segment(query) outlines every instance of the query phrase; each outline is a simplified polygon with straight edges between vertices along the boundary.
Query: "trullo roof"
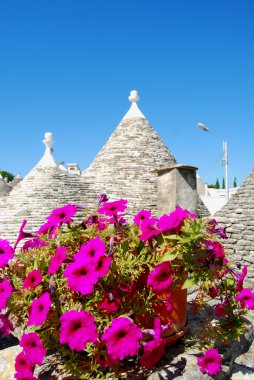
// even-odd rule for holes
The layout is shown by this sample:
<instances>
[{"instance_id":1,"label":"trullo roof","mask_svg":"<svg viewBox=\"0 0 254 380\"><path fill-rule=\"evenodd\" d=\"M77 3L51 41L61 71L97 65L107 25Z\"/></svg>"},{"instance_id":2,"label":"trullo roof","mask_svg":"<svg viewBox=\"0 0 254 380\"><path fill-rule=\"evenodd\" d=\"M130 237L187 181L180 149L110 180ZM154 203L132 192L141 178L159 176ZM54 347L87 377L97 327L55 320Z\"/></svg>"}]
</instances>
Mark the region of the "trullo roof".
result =
<instances>
[{"instance_id":1,"label":"trullo roof","mask_svg":"<svg viewBox=\"0 0 254 380\"><path fill-rule=\"evenodd\" d=\"M54 208L63 206L68 203L77 204L82 204L86 206L91 191L89 185L85 179L80 176L73 175L62 170L57 165L53 156L51 147L53 143L52 134L47 132L43 141L46 147L45 152L42 158L38 163L23 180L18 183L8 196L4 197L4 201L0 206L0 238L9 238L12 242L16 240L18 232L23 220L27 218L27 231L36 231L40 225L46 222L45 217L49 215Z\"/></svg>"},{"instance_id":2,"label":"trullo roof","mask_svg":"<svg viewBox=\"0 0 254 380\"><path fill-rule=\"evenodd\" d=\"M131 103L130 108L97 156L89 167L81 174L87 178L93 178L94 186L98 193L107 193L111 200L122 198L128 199L129 205L128 209L130 214L133 214L142 208L150 209L156 215L157 197L157 174L153 169L164 166L170 166L176 164L176 160L149 122L138 108L137 103L139 99L137 91L132 90L129 99Z\"/></svg>"}]
</instances>

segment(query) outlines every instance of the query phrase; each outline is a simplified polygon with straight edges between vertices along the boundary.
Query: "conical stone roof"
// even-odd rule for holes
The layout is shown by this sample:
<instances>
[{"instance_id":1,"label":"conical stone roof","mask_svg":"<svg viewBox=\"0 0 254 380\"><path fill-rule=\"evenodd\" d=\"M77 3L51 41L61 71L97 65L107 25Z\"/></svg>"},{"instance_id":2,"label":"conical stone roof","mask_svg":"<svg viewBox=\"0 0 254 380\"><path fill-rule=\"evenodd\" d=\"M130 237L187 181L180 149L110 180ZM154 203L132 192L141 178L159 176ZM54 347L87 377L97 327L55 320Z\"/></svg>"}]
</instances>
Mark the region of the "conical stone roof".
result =
<instances>
[{"instance_id":1,"label":"conical stone roof","mask_svg":"<svg viewBox=\"0 0 254 380\"><path fill-rule=\"evenodd\" d=\"M248 265L248 273L246 283L249 287L254 288L254 213L254 167L251 172L237 192L229 201L215 216L217 221L226 228L229 238L225 242L226 249L229 254L232 261L238 262L242 265Z\"/></svg>"},{"instance_id":2,"label":"conical stone roof","mask_svg":"<svg viewBox=\"0 0 254 380\"><path fill-rule=\"evenodd\" d=\"M107 193L111 200L122 198L128 199L128 213L132 215L139 211L141 207L151 210L155 215L157 210L157 173L153 170L159 167L172 165L176 164L176 160L154 129L139 109L137 105L139 97L136 91L132 91L129 99L132 104L129 110L92 163L82 174L84 178L93 178L95 194L102 193Z\"/></svg>"},{"instance_id":3,"label":"conical stone roof","mask_svg":"<svg viewBox=\"0 0 254 380\"><path fill-rule=\"evenodd\" d=\"M4 197L9 194L12 189L12 185L11 187L4 179L0 173L0 198L3 197Z\"/></svg>"},{"instance_id":4,"label":"conical stone roof","mask_svg":"<svg viewBox=\"0 0 254 380\"><path fill-rule=\"evenodd\" d=\"M18 183L8 196L4 197L4 201L0 206L0 238L5 238L9 239L13 242L16 240L19 229L23 220L27 219L26 231L36 231L41 224L45 223L45 217L49 215L54 208L70 203L77 205L83 205L87 207L94 207L93 200L89 203L89 197L92 192L89 182L84 178L80 176L70 174L58 168L51 152L52 134L47 133L43 141L46 146L44 157L30 172L23 180Z\"/></svg>"}]
</instances>

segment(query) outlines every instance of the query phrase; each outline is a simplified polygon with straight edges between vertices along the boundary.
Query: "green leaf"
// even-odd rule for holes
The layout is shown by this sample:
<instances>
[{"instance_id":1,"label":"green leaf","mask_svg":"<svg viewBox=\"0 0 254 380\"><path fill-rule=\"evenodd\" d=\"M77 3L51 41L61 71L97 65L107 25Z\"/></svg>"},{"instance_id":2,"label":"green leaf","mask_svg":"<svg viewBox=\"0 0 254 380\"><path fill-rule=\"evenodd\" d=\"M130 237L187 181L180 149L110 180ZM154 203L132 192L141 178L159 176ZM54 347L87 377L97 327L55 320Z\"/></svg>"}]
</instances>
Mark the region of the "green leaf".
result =
<instances>
[{"instance_id":1,"label":"green leaf","mask_svg":"<svg viewBox=\"0 0 254 380\"><path fill-rule=\"evenodd\" d=\"M171 261L175 259L178 255L178 252L168 252L164 254L162 260L162 262L167 261Z\"/></svg>"},{"instance_id":2,"label":"green leaf","mask_svg":"<svg viewBox=\"0 0 254 380\"><path fill-rule=\"evenodd\" d=\"M192 278L187 278L184 283L182 287L182 289L188 289L194 286L195 284L195 280Z\"/></svg>"}]
</instances>

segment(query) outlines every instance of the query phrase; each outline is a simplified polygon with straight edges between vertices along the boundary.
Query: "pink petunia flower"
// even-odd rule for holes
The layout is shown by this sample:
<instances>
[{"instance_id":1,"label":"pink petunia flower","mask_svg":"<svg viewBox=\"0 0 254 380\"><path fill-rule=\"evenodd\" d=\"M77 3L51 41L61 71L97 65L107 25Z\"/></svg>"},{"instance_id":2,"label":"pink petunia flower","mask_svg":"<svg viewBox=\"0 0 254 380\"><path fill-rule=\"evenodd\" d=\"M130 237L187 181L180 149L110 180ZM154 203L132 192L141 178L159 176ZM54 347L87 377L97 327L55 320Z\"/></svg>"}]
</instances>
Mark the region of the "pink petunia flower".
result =
<instances>
[{"instance_id":1,"label":"pink petunia flower","mask_svg":"<svg viewBox=\"0 0 254 380\"><path fill-rule=\"evenodd\" d=\"M8 316L9 312L8 312L4 314L0 314L0 330L4 336L9 336L12 330L13 332L14 330L14 328L12 323L8 318Z\"/></svg>"},{"instance_id":2,"label":"pink petunia flower","mask_svg":"<svg viewBox=\"0 0 254 380\"><path fill-rule=\"evenodd\" d=\"M23 284L23 288L26 289L31 289L41 283L42 279L42 278L41 274L40 269L36 269L32 271L28 273L28 274L24 280Z\"/></svg>"},{"instance_id":3,"label":"pink petunia flower","mask_svg":"<svg viewBox=\"0 0 254 380\"><path fill-rule=\"evenodd\" d=\"M24 333L21 338L20 342L20 346L24 348L23 349L24 353L28 356L30 360L32 365L37 365L35 364L41 365L43 361L46 354L46 349L45 349L41 340L37 333L32 332L27 334Z\"/></svg>"},{"instance_id":4,"label":"pink petunia flower","mask_svg":"<svg viewBox=\"0 0 254 380\"><path fill-rule=\"evenodd\" d=\"M229 304L227 300L223 301L225 302L216 305L214 311L216 316L218 317L222 317L226 315L228 315L228 306Z\"/></svg>"},{"instance_id":5,"label":"pink petunia flower","mask_svg":"<svg viewBox=\"0 0 254 380\"><path fill-rule=\"evenodd\" d=\"M156 225L157 221L157 219L153 217L152 218L144 220L140 227L142 232L143 233L139 236L140 240L145 241L161 233L161 231L157 229Z\"/></svg>"},{"instance_id":6,"label":"pink petunia flower","mask_svg":"<svg viewBox=\"0 0 254 380\"><path fill-rule=\"evenodd\" d=\"M97 328L94 322L94 318L91 312L83 311L79 311L71 310L62 315L60 318L61 325L60 330L60 344L68 344L71 350L82 351L86 346L87 342L95 343L98 337Z\"/></svg>"},{"instance_id":7,"label":"pink petunia flower","mask_svg":"<svg viewBox=\"0 0 254 380\"><path fill-rule=\"evenodd\" d=\"M89 259L87 260L94 262L98 262L99 258L104 255L105 255L106 251L106 247L105 243L101 240L99 236L95 237L97 238L92 239L85 244L81 246L80 250L74 256L74 257L77 261L79 258Z\"/></svg>"},{"instance_id":8,"label":"pink petunia flower","mask_svg":"<svg viewBox=\"0 0 254 380\"><path fill-rule=\"evenodd\" d=\"M102 278L108 273L110 265L111 265L112 259L111 257L103 256L101 256L96 264L95 268L95 272L98 278Z\"/></svg>"},{"instance_id":9,"label":"pink petunia flower","mask_svg":"<svg viewBox=\"0 0 254 380\"><path fill-rule=\"evenodd\" d=\"M121 303L119 296L115 290L112 290L112 292L106 293L99 306L99 309L106 312L106 313L110 314L118 311L120 307L120 303Z\"/></svg>"},{"instance_id":10,"label":"pink petunia flower","mask_svg":"<svg viewBox=\"0 0 254 380\"><path fill-rule=\"evenodd\" d=\"M105 332L102 336L102 341L106 342L107 346L107 350L112 359L118 359L122 360L126 356L132 356L137 354L140 346L139 342L142 337L142 331L137 325L133 323L131 319L124 317L112 319L111 326L107 328Z\"/></svg>"},{"instance_id":11,"label":"pink petunia flower","mask_svg":"<svg viewBox=\"0 0 254 380\"><path fill-rule=\"evenodd\" d=\"M0 239L0 268L4 268L8 263L14 256L14 250L11 246L9 241L7 240Z\"/></svg>"},{"instance_id":12,"label":"pink petunia flower","mask_svg":"<svg viewBox=\"0 0 254 380\"><path fill-rule=\"evenodd\" d=\"M113 202L104 202L103 207L98 210L101 214L109 216L115 216L120 212L124 212L127 207L128 200L121 199Z\"/></svg>"},{"instance_id":13,"label":"pink petunia flower","mask_svg":"<svg viewBox=\"0 0 254 380\"><path fill-rule=\"evenodd\" d=\"M34 237L34 234L30 233L24 231L24 228L27 223L27 220L23 220L23 222L20 228L18 237L14 246L14 252L19 242L20 241L25 238L29 238Z\"/></svg>"},{"instance_id":14,"label":"pink petunia flower","mask_svg":"<svg viewBox=\"0 0 254 380\"><path fill-rule=\"evenodd\" d=\"M196 215L191 213L187 210L182 209L180 206L177 206L175 210L176 211L174 211L168 215L166 214L162 215L158 221L157 225L158 227L162 232L166 231L170 231L173 233L178 233L184 221L187 217L191 218L195 218L198 216Z\"/></svg>"},{"instance_id":15,"label":"pink petunia flower","mask_svg":"<svg viewBox=\"0 0 254 380\"><path fill-rule=\"evenodd\" d=\"M154 340L147 342L144 348L144 352L141 357L140 362L141 366L146 368L150 370L151 369L157 364L162 357L165 351L165 339L159 338L154 339Z\"/></svg>"},{"instance_id":16,"label":"pink petunia flower","mask_svg":"<svg viewBox=\"0 0 254 380\"><path fill-rule=\"evenodd\" d=\"M80 258L76 262L72 263L67 267L63 273L66 278L68 279L67 283L71 290L78 292L81 292L81 294L85 295L89 294L93 292L94 285L98 282L98 276L95 270L93 265L85 258Z\"/></svg>"},{"instance_id":17,"label":"pink petunia flower","mask_svg":"<svg viewBox=\"0 0 254 380\"><path fill-rule=\"evenodd\" d=\"M228 238L225 231L225 228L222 227L218 228L218 224L216 220L215 219L211 219L209 223L210 223L210 228L207 229L207 232L213 234L215 234L220 237L224 239L226 239Z\"/></svg>"},{"instance_id":18,"label":"pink petunia flower","mask_svg":"<svg viewBox=\"0 0 254 380\"><path fill-rule=\"evenodd\" d=\"M8 279L6 278L0 282L0 310L5 309L7 305L7 300L10 296L12 292L13 288L11 284L10 284Z\"/></svg>"},{"instance_id":19,"label":"pink petunia flower","mask_svg":"<svg viewBox=\"0 0 254 380\"><path fill-rule=\"evenodd\" d=\"M149 274L147 282L147 285L151 287L154 293L160 294L168 291L173 282L173 280L170 261L165 261L155 266L154 270Z\"/></svg>"},{"instance_id":20,"label":"pink petunia flower","mask_svg":"<svg viewBox=\"0 0 254 380\"><path fill-rule=\"evenodd\" d=\"M30 250L30 249L39 248L44 246L48 246L50 244L46 242L37 237L36 237L32 239L24 243L24 244L21 249L24 252L26 252Z\"/></svg>"},{"instance_id":21,"label":"pink petunia flower","mask_svg":"<svg viewBox=\"0 0 254 380\"><path fill-rule=\"evenodd\" d=\"M236 296L236 300L240 302L240 303L243 308L247 308L250 310L254 310L254 294L250 289L246 288L245 288Z\"/></svg>"},{"instance_id":22,"label":"pink petunia flower","mask_svg":"<svg viewBox=\"0 0 254 380\"><path fill-rule=\"evenodd\" d=\"M108 200L107 194L103 193L99 195L98 198L98 203L97 207L99 208L100 207L102 203L107 202Z\"/></svg>"},{"instance_id":23,"label":"pink petunia flower","mask_svg":"<svg viewBox=\"0 0 254 380\"><path fill-rule=\"evenodd\" d=\"M243 282L247 274L247 266L246 264L243 268L242 272L239 276L239 274L236 274L236 292L240 292L243 288Z\"/></svg>"},{"instance_id":24,"label":"pink petunia flower","mask_svg":"<svg viewBox=\"0 0 254 380\"><path fill-rule=\"evenodd\" d=\"M77 209L74 205L70 204L68 204L63 207L55 209L52 212L46 219L49 221L47 222L53 226L57 226L61 223L66 223L71 222L73 221L72 217L77 213Z\"/></svg>"},{"instance_id":25,"label":"pink petunia flower","mask_svg":"<svg viewBox=\"0 0 254 380\"><path fill-rule=\"evenodd\" d=\"M210 259L214 259L214 258L218 259L222 259L225 257L225 253L223 245L220 243L215 241L205 240L205 242L207 249L208 255Z\"/></svg>"},{"instance_id":26,"label":"pink petunia flower","mask_svg":"<svg viewBox=\"0 0 254 380\"><path fill-rule=\"evenodd\" d=\"M55 274L57 271L61 266L63 262L66 258L66 252L67 248L65 247L59 246L61 247L58 247L55 254L50 260L50 263L47 274Z\"/></svg>"},{"instance_id":27,"label":"pink petunia flower","mask_svg":"<svg viewBox=\"0 0 254 380\"><path fill-rule=\"evenodd\" d=\"M22 372L26 370L31 371L29 372L33 373L33 369L34 365L31 362L28 355L23 351L22 351L16 356L15 361L15 370L18 372Z\"/></svg>"},{"instance_id":28,"label":"pink petunia flower","mask_svg":"<svg viewBox=\"0 0 254 380\"><path fill-rule=\"evenodd\" d=\"M217 349L208 349L204 354L203 356L197 358L197 364L198 364L200 368L202 373L206 373L211 376L213 376L217 374L221 369L222 361L221 357L218 353Z\"/></svg>"},{"instance_id":29,"label":"pink petunia flower","mask_svg":"<svg viewBox=\"0 0 254 380\"><path fill-rule=\"evenodd\" d=\"M149 220L151 216L151 212L147 210L143 209L144 210L139 211L139 213L135 215L134 220L134 222L139 228L145 220Z\"/></svg>"},{"instance_id":30,"label":"pink petunia flower","mask_svg":"<svg viewBox=\"0 0 254 380\"><path fill-rule=\"evenodd\" d=\"M35 378L32 372L26 369L24 371L18 372L14 375L14 378L17 380L39 380L36 376Z\"/></svg>"},{"instance_id":31,"label":"pink petunia flower","mask_svg":"<svg viewBox=\"0 0 254 380\"><path fill-rule=\"evenodd\" d=\"M50 298L49 292L45 292L40 298L33 300L33 301L30 308L29 309L29 318L27 324L30 325L41 326L43 323L47 318L47 313L49 312L52 302Z\"/></svg>"}]
</instances>

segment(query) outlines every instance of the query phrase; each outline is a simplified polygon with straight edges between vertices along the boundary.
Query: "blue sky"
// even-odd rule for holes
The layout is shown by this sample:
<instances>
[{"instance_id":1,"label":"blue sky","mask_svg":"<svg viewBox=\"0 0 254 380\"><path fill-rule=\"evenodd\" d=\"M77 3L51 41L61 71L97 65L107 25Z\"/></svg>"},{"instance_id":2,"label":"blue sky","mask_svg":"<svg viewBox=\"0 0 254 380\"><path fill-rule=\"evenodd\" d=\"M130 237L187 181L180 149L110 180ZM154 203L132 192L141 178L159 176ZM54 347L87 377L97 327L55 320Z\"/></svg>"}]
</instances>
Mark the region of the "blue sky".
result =
<instances>
[{"instance_id":1,"label":"blue sky","mask_svg":"<svg viewBox=\"0 0 254 380\"><path fill-rule=\"evenodd\" d=\"M223 167L219 162L222 155L222 139L229 141L230 186L235 175L240 185L254 166L253 148L254 120L253 96L254 92L254 2L250 0L53 0L0 0L0 132L1 136L0 169L25 175L40 159L44 151L41 141L45 132L52 131L55 139L54 154L57 161L77 162L82 170L89 165L129 108L128 96L131 89L137 89L141 97L139 107L167 145L179 163L197 166L204 182L215 183L217 176L221 182L224 172ZM198 122L205 123L221 140L196 128Z\"/></svg>"}]
</instances>

